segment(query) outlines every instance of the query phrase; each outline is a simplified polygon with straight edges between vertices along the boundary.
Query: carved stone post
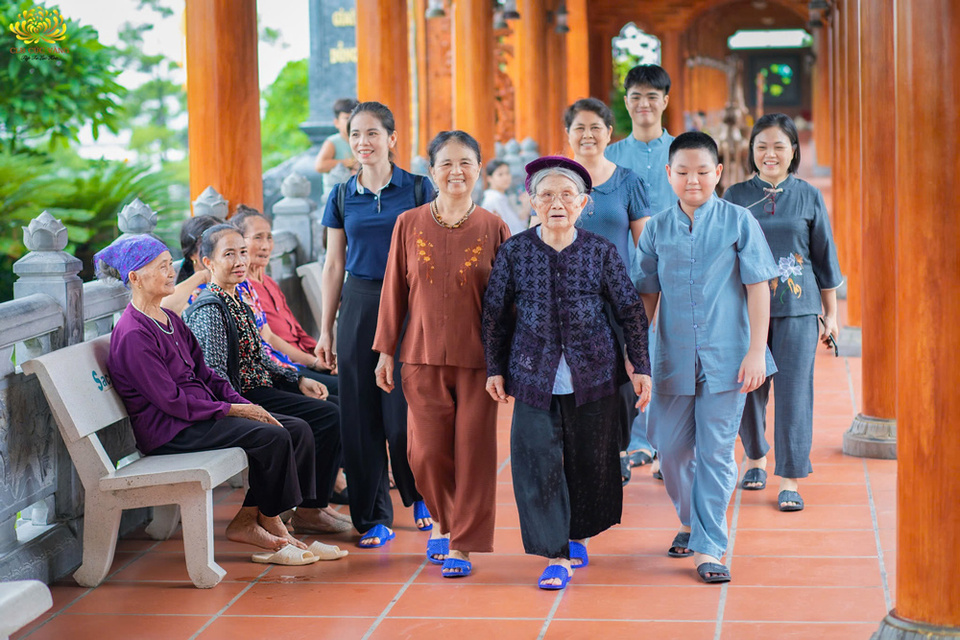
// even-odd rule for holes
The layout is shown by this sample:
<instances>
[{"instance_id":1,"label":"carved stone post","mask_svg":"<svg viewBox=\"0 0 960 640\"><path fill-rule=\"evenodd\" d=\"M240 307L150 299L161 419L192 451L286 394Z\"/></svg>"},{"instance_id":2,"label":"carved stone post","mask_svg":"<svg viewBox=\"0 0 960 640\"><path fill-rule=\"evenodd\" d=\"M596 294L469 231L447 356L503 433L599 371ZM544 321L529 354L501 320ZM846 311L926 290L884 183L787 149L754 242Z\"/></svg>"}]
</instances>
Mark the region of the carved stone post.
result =
<instances>
[{"instance_id":1,"label":"carved stone post","mask_svg":"<svg viewBox=\"0 0 960 640\"><path fill-rule=\"evenodd\" d=\"M118 215L118 226L123 235L136 235L145 234L153 232L157 225L158 220L157 215L150 206L143 202L137 197L133 201L124 206Z\"/></svg>"},{"instance_id":2,"label":"carved stone post","mask_svg":"<svg viewBox=\"0 0 960 640\"><path fill-rule=\"evenodd\" d=\"M47 294L56 300L63 310L65 318L64 330L58 344L50 344L53 349L81 342L83 338L83 291L82 282L78 275L83 263L77 258L64 251L68 241L66 227L45 210L24 229L24 244L31 251L13 265L13 271L19 278L14 284L14 298L20 298L36 293Z\"/></svg>"},{"instance_id":3,"label":"carved stone post","mask_svg":"<svg viewBox=\"0 0 960 640\"><path fill-rule=\"evenodd\" d=\"M315 203L309 199L311 186L307 178L297 173L293 173L282 182L281 191L284 197L273 206L274 221L273 226L274 231L292 231L299 240L298 264L315 260L323 249L320 235L321 229L317 216L313 215L317 208Z\"/></svg>"},{"instance_id":4,"label":"carved stone post","mask_svg":"<svg viewBox=\"0 0 960 640\"><path fill-rule=\"evenodd\" d=\"M218 192L212 186L208 186L198 197L193 203L193 216L207 215L214 216L226 220L229 214L229 202Z\"/></svg>"}]
</instances>

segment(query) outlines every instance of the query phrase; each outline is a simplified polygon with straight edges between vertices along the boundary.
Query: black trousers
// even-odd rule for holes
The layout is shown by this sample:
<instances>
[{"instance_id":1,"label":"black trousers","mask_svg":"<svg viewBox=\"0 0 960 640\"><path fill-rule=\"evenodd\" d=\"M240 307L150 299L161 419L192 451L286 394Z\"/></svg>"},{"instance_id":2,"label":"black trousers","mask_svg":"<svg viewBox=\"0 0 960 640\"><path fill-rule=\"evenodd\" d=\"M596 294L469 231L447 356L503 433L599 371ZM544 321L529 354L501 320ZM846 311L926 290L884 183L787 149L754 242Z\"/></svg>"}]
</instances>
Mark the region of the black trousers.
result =
<instances>
[{"instance_id":1,"label":"black trousers","mask_svg":"<svg viewBox=\"0 0 960 640\"><path fill-rule=\"evenodd\" d=\"M404 506L422 499L416 488L414 478L407 459L407 404L403 394L398 361L394 373L395 389L389 395L377 387L374 371L380 355L372 349L377 324L382 282L363 280L349 276L343 287L337 331L338 373L340 389L341 424L345 471L349 490L349 507L355 528L363 534L376 524L393 525L393 509L390 497L386 450L388 446L393 475Z\"/></svg>"},{"instance_id":2,"label":"black trousers","mask_svg":"<svg viewBox=\"0 0 960 640\"><path fill-rule=\"evenodd\" d=\"M539 409L519 401L515 402L511 435L511 464L515 496L519 515L522 540L527 553L553 558L569 557L568 541L591 537L620 522L623 497L620 474L619 395L615 394L577 407L573 394L553 396L549 410Z\"/></svg>"},{"instance_id":3,"label":"black trousers","mask_svg":"<svg viewBox=\"0 0 960 640\"><path fill-rule=\"evenodd\" d=\"M341 453L340 436L340 414L335 404L303 395L270 387L258 387L242 394L249 401L258 404L271 413L278 413L299 418L306 422L313 434L316 475L316 488L309 498L305 497L300 506L311 508L327 507L339 467L339 462Z\"/></svg>"},{"instance_id":4,"label":"black trousers","mask_svg":"<svg viewBox=\"0 0 960 640\"><path fill-rule=\"evenodd\" d=\"M237 417L229 417L218 420L208 420L190 426L180 432L169 442L155 449L150 455L172 454L239 447L247 453L249 472L249 488L242 506L256 506L265 516L273 517L300 504L304 498L315 496L316 467L312 433L307 423L296 417L274 414L283 427Z\"/></svg>"}]
</instances>

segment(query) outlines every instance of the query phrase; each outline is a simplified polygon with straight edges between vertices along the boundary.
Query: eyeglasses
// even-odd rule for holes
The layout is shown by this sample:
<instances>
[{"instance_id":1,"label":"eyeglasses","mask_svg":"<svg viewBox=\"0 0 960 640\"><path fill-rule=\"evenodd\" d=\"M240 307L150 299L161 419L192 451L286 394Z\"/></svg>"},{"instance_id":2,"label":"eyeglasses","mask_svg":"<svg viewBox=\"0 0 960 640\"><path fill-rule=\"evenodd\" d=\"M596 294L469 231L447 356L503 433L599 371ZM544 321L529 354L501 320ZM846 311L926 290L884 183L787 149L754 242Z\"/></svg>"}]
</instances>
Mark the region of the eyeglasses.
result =
<instances>
[{"instance_id":1,"label":"eyeglasses","mask_svg":"<svg viewBox=\"0 0 960 640\"><path fill-rule=\"evenodd\" d=\"M544 192L536 194L536 198L541 202L548 205L552 205L558 197L563 204L571 204L582 194L578 194L570 192L563 192L559 194L555 194L551 192Z\"/></svg>"}]
</instances>

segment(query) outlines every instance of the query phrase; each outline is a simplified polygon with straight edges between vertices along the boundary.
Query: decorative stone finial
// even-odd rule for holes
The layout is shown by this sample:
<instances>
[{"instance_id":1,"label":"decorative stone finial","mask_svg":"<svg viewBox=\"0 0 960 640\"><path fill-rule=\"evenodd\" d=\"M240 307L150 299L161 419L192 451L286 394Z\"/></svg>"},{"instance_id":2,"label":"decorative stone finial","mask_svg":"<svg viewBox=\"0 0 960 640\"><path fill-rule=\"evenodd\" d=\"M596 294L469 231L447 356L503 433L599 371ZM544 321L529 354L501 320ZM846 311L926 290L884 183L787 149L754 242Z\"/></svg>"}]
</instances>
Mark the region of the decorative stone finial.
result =
<instances>
[{"instance_id":1,"label":"decorative stone finial","mask_svg":"<svg viewBox=\"0 0 960 640\"><path fill-rule=\"evenodd\" d=\"M31 251L63 251L68 243L68 236L67 229L60 220L56 219L47 211L43 211L38 217L31 220L27 227L22 227L24 234L24 245Z\"/></svg>"},{"instance_id":2,"label":"decorative stone finial","mask_svg":"<svg viewBox=\"0 0 960 640\"><path fill-rule=\"evenodd\" d=\"M284 179L281 185L281 192L284 197L289 198L305 198L309 197L311 190L311 185L308 179L304 176L294 171Z\"/></svg>"},{"instance_id":3,"label":"decorative stone finial","mask_svg":"<svg viewBox=\"0 0 960 640\"><path fill-rule=\"evenodd\" d=\"M226 219L229 211L229 204L220 193L215 190L212 186L208 186L193 203L194 213L195 216L208 215Z\"/></svg>"},{"instance_id":4,"label":"decorative stone finial","mask_svg":"<svg viewBox=\"0 0 960 640\"><path fill-rule=\"evenodd\" d=\"M520 144L521 150L525 153L531 153L538 154L538 146L535 140L531 137L526 137Z\"/></svg>"},{"instance_id":5,"label":"decorative stone finial","mask_svg":"<svg viewBox=\"0 0 960 640\"><path fill-rule=\"evenodd\" d=\"M150 206L143 202L139 198L135 198L135 200L124 206L118 216L118 225L121 232L131 234L143 234L150 233L157 227L157 215Z\"/></svg>"},{"instance_id":6,"label":"decorative stone finial","mask_svg":"<svg viewBox=\"0 0 960 640\"><path fill-rule=\"evenodd\" d=\"M519 155L520 150L520 146L519 142L515 139L511 139L504 145L504 151L505 155Z\"/></svg>"}]
</instances>

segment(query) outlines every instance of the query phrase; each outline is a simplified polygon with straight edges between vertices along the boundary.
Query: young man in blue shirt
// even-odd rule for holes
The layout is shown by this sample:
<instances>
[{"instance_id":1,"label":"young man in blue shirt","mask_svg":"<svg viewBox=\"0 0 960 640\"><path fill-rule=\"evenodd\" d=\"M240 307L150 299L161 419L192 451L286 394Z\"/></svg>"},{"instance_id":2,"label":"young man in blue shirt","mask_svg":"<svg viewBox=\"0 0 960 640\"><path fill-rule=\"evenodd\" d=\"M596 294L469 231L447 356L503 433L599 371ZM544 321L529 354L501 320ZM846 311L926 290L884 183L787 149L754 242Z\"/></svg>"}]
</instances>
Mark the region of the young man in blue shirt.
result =
<instances>
[{"instance_id":1,"label":"young man in blue shirt","mask_svg":"<svg viewBox=\"0 0 960 640\"><path fill-rule=\"evenodd\" d=\"M663 168L668 163L668 153L670 145L674 139L662 126L662 116L668 104L671 81L669 74L659 65L637 65L629 71L624 82L625 93L624 102L632 121L632 133L624 139L607 147L605 156L617 165L630 169L641 177L645 186L651 216L673 205L677 201ZM641 466L651 461L654 451L647 438L646 427L650 412L635 416L627 449L630 466ZM631 273L635 274L635 247L630 247ZM655 330L651 324L650 339L654 340Z\"/></svg>"},{"instance_id":2,"label":"young man in blue shirt","mask_svg":"<svg viewBox=\"0 0 960 640\"><path fill-rule=\"evenodd\" d=\"M674 138L662 127L662 116L668 104L671 81L666 71L658 65L638 65L629 71L624 82L625 93L624 102L632 121L631 135L609 146L605 153L606 157L616 164L632 170L640 176L646 185L651 215L655 214L673 205L677 199L663 171L668 159L668 150Z\"/></svg>"},{"instance_id":3,"label":"young man in blue shirt","mask_svg":"<svg viewBox=\"0 0 960 640\"><path fill-rule=\"evenodd\" d=\"M738 477L734 449L746 395L777 370L767 347L770 299L767 281L778 276L778 269L758 223L748 210L717 198L714 192L722 172L715 141L703 132L689 132L678 136L670 146L666 173L678 200L673 206L648 220L638 245L641 275L638 286L649 319L660 305L653 375L653 390L647 435L661 454L664 481L682 525L667 554L677 558L693 555L698 574L706 582L729 582L729 569L720 562L727 545L726 511Z\"/></svg>"}]
</instances>

